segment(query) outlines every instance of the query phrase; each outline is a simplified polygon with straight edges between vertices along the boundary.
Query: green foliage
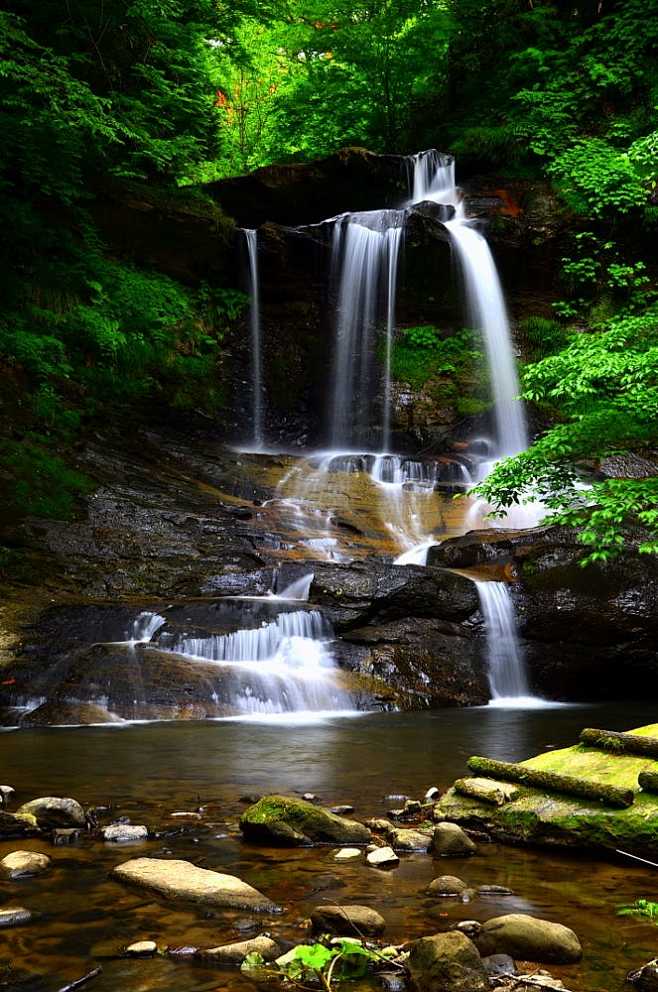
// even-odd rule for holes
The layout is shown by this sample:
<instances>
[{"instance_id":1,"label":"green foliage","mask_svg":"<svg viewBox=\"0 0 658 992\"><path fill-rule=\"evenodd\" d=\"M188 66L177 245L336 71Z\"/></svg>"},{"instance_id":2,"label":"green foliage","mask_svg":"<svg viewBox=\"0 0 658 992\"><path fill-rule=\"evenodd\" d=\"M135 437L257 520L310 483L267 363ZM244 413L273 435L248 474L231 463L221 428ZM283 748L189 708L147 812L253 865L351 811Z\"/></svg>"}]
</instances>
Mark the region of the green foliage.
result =
<instances>
[{"instance_id":1,"label":"green foliage","mask_svg":"<svg viewBox=\"0 0 658 992\"><path fill-rule=\"evenodd\" d=\"M600 138L582 138L556 157L548 167L548 173L554 177L558 188L573 211L588 217L603 218L613 212L624 214L637 210L646 204L648 192L642 173L628 154L615 148Z\"/></svg>"},{"instance_id":2,"label":"green foliage","mask_svg":"<svg viewBox=\"0 0 658 992\"><path fill-rule=\"evenodd\" d=\"M528 360L535 362L556 352L566 345L568 339L568 335L564 325L554 320L540 316L530 316L521 321L518 336L522 346L524 354Z\"/></svg>"},{"instance_id":3,"label":"green foliage","mask_svg":"<svg viewBox=\"0 0 658 992\"><path fill-rule=\"evenodd\" d=\"M639 314L625 314L609 320L599 332L574 334L565 349L523 370L523 396L530 401L549 405L561 420L536 441L529 450L499 464L477 491L500 512L516 503L538 497L544 500L555 521L582 527L581 539L592 549L584 562L608 559L623 547L624 529L631 523L639 524L646 533L639 550L654 553L658 550L658 476L645 479L607 479L583 488L579 481L578 463L631 450L650 448L658 442L658 308L654 306Z\"/></svg>"},{"instance_id":4,"label":"green foliage","mask_svg":"<svg viewBox=\"0 0 658 992\"><path fill-rule=\"evenodd\" d=\"M399 331L393 347L391 367L394 378L407 382L419 388L431 378L442 375L457 375L470 373L481 357L481 353L475 346L472 333L465 330L449 337L443 337L438 329L430 325L405 328Z\"/></svg>"},{"instance_id":5,"label":"green foliage","mask_svg":"<svg viewBox=\"0 0 658 992\"><path fill-rule=\"evenodd\" d=\"M49 450L43 438L19 442L9 441L0 442L0 477L8 478L13 482L5 505L10 512L62 519L67 519L72 515L76 497L87 492L91 482L82 474L73 470L56 454Z\"/></svg>"},{"instance_id":6,"label":"green foliage","mask_svg":"<svg viewBox=\"0 0 658 992\"><path fill-rule=\"evenodd\" d=\"M299 984L309 980L318 980L325 990L331 990L332 980L340 981L353 980L364 978L370 968L386 961L387 955L382 952L370 950L360 939L344 937L332 940L330 944L319 942L308 945L298 945L287 964L281 966L280 969L286 977Z\"/></svg>"},{"instance_id":7,"label":"green foliage","mask_svg":"<svg viewBox=\"0 0 658 992\"><path fill-rule=\"evenodd\" d=\"M621 907L618 911L618 915L629 915L647 918L658 925L658 902L653 902L644 898L637 898L633 904Z\"/></svg>"}]
</instances>

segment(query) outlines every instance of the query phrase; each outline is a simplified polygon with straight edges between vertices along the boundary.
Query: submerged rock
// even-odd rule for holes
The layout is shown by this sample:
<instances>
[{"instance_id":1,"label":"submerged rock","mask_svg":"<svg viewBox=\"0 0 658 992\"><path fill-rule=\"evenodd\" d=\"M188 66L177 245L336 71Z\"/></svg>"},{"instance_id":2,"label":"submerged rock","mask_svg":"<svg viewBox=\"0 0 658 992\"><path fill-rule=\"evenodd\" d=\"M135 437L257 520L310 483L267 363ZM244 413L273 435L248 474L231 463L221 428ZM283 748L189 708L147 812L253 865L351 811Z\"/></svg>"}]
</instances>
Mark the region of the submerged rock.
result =
<instances>
[{"instance_id":1,"label":"submerged rock","mask_svg":"<svg viewBox=\"0 0 658 992\"><path fill-rule=\"evenodd\" d=\"M293 797L272 795L265 797L245 811L240 820L240 827L246 839L257 842L293 846L308 844L313 842L347 844L366 844L371 838L370 830L361 823L336 815L324 808Z\"/></svg>"},{"instance_id":2,"label":"submerged rock","mask_svg":"<svg viewBox=\"0 0 658 992\"><path fill-rule=\"evenodd\" d=\"M5 856L0 862L0 868L5 877L13 879L40 874L47 870L51 863L49 857L40 853L29 851L15 851Z\"/></svg>"},{"instance_id":3,"label":"submerged rock","mask_svg":"<svg viewBox=\"0 0 658 992\"><path fill-rule=\"evenodd\" d=\"M312 930L317 933L329 933L345 936L378 936L382 934L386 926L384 918L376 911L368 907L360 905L322 905L314 908L311 914Z\"/></svg>"},{"instance_id":4,"label":"submerged rock","mask_svg":"<svg viewBox=\"0 0 658 992\"><path fill-rule=\"evenodd\" d=\"M23 907L5 907L0 910L0 929L5 928L9 928L29 923L33 917L32 913L27 909Z\"/></svg>"},{"instance_id":5,"label":"submerged rock","mask_svg":"<svg viewBox=\"0 0 658 992\"><path fill-rule=\"evenodd\" d=\"M166 899L197 903L203 906L239 909L249 909L272 913L278 909L267 897L238 877L198 867L189 862L181 860L166 860L150 858L137 858L115 867L112 874L120 881L142 888Z\"/></svg>"},{"instance_id":6,"label":"submerged rock","mask_svg":"<svg viewBox=\"0 0 658 992\"><path fill-rule=\"evenodd\" d=\"M445 875L434 878L429 885L427 890L430 895L441 897L460 897L468 888L467 884L457 876Z\"/></svg>"},{"instance_id":7,"label":"submerged rock","mask_svg":"<svg viewBox=\"0 0 658 992\"><path fill-rule=\"evenodd\" d=\"M199 949L196 956L204 960L219 964L231 964L240 965L248 954L257 953L266 961L272 961L282 952L279 944L271 938L265 935L261 935L254 938L206 949Z\"/></svg>"},{"instance_id":8,"label":"submerged rock","mask_svg":"<svg viewBox=\"0 0 658 992\"><path fill-rule=\"evenodd\" d=\"M627 981L631 983L641 992L658 992L658 959L654 959L645 964L641 968L630 972L627 976Z\"/></svg>"},{"instance_id":9,"label":"submerged rock","mask_svg":"<svg viewBox=\"0 0 658 992\"><path fill-rule=\"evenodd\" d=\"M468 937L457 931L452 931L422 938L412 943L408 962L408 966L414 987L419 992L488 992L489 984L487 975L476 947Z\"/></svg>"},{"instance_id":10,"label":"submerged rock","mask_svg":"<svg viewBox=\"0 0 658 992\"><path fill-rule=\"evenodd\" d=\"M566 964L575 963L582 958L582 947L576 934L570 929L560 924L523 914L510 914L490 919L484 923L477 941L479 947L487 954L507 954L516 959L545 963Z\"/></svg>"},{"instance_id":11,"label":"submerged rock","mask_svg":"<svg viewBox=\"0 0 658 992\"><path fill-rule=\"evenodd\" d=\"M22 805L18 811L18 815L29 814L35 817L40 828L83 827L87 824L84 809L75 799L56 797L41 797Z\"/></svg>"},{"instance_id":12,"label":"submerged rock","mask_svg":"<svg viewBox=\"0 0 658 992\"><path fill-rule=\"evenodd\" d=\"M441 822L434 829L431 844L431 851L436 856L462 857L474 854L477 849L476 845L459 826L453 823Z\"/></svg>"}]
</instances>

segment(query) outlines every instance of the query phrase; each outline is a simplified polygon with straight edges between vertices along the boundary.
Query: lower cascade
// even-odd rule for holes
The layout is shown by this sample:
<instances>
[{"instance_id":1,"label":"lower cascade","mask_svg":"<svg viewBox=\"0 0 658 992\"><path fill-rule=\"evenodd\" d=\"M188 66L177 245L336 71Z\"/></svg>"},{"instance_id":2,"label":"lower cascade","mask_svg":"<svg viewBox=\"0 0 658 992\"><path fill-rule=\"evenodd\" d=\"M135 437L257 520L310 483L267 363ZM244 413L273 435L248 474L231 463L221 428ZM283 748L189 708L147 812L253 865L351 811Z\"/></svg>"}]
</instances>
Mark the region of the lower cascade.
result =
<instances>
[{"instance_id":1,"label":"lower cascade","mask_svg":"<svg viewBox=\"0 0 658 992\"><path fill-rule=\"evenodd\" d=\"M353 711L354 704L350 694L339 686L336 680L337 670L330 647L334 635L331 626L317 610L301 611L279 613L274 621L257 628L239 630L228 634L205 637L163 637L160 646L167 651L192 659L224 666L221 690L223 702L238 714Z\"/></svg>"},{"instance_id":2,"label":"lower cascade","mask_svg":"<svg viewBox=\"0 0 658 992\"><path fill-rule=\"evenodd\" d=\"M508 587L505 582L475 580L486 630L488 676L493 706L518 706L541 705L542 701L537 697L533 697L530 692L523 650L518 638L514 608Z\"/></svg>"}]
</instances>

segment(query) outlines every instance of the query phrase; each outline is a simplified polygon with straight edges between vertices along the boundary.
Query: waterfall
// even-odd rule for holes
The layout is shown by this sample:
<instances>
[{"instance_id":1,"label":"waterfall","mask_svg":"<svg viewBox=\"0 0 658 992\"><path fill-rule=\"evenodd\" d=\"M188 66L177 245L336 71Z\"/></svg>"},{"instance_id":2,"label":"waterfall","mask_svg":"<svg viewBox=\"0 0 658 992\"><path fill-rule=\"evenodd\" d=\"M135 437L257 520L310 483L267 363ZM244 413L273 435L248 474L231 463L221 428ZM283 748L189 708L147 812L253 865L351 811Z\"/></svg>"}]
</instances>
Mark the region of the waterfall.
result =
<instances>
[{"instance_id":1,"label":"waterfall","mask_svg":"<svg viewBox=\"0 0 658 992\"><path fill-rule=\"evenodd\" d=\"M527 448L528 442L523 405L518 398L520 390L507 313L501 285L493 258L486 239L462 218L445 222L453 242L464 281L469 324L482 331L491 379L496 427L498 457L505 457L519 453Z\"/></svg>"},{"instance_id":2,"label":"waterfall","mask_svg":"<svg viewBox=\"0 0 658 992\"><path fill-rule=\"evenodd\" d=\"M156 613L148 611L144 611L139 613L131 625L131 629L127 632L126 641L131 644L144 643L150 642L154 635L165 623L165 618Z\"/></svg>"},{"instance_id":3,"label":"waterfall","mask_svg":"<svg viewBox=\"0 0 658 992\"><path fill-rule=\"evenodd\" d=\"M482 613L485 622L489 684L492 697L491 705L528 707L544 705L544 701L530 694L523 649L518 638L515 612L508 586L505 582L475 580Z\"/></svg>"},{"instance_id":4,"label":"waterfall","mask_svg":"<svg viewBox=\"0 0 658 992\"><path fill-rule=\"evenodd\" d=\"M251 344L252 411L252 427L254 447L261 448L263 444L262 375L260 293L258 262L258 252L257 231L253 229L243 229L247 248L249 268L249 291L250 301L249 320Z\"/></svg>"},{"instance_id":5,"label":"waterfall","mask_svg":"<svg viewBox=\"0 0 658 992\"><path fill-rule=\"evenodd\" d=\"M333 450L366 444L369 439L374 388L373 355L375 348L374 331L380 311L380 295L386 298L386 331L384 405L381 433L384 447L390 442L390 373L392 342L395 326L395 303L398 260L404 220L404 211L381 210L363 213L347 214L335 221L332 238L332 270L338 282L336 332L330 424L330 439Z\"/></svg>"},{"instance_id":6,"label":"waterfall","mask_svg":"<svg viewBox=\"0 0 658 992\"><path fill-rule=\"evenodd\" d=\"M427 200L454 206L454 218L445 221L463 278L469 322L483 337L493 394L497 441L497 458L506 457L524 451L528 445L523 403L518 400L520 390L508 318L502 289L493 257L486 239L472 227L472 222L465 214L463 204L455 184L454 160L431 149L411 158L412 202Z\"/></svg>"},{"instance_id":7,"label":"waterfall","mask_svg":"<svg viewBox=\"0 0 658 992\"><path fill-rule=\"evenodd\" d=\"M310 590L314 577L314 572L309 572L285 586L279 593L277 581L277 591L275 594L276 599L286 600L309 601Z\"/></svg>"},{"instance_id":8,"label":"waterfall","mask_svg":"<svg viewBox=\"0 0 658 992\"><path fill-rule=\"evenodd\" d=\"M348 692L341 688L334 679L337 671L330 648L333 632L331 626L317 610L282 613L272 622L257 628L240 630L229 634L204 637L168 637L161 645L169 652L185 656L191 660L218 664L224 668L221 697L228 707L239 713L254 714L349 711L354 710L353 702Z\"/></svg>"}]
</instances>

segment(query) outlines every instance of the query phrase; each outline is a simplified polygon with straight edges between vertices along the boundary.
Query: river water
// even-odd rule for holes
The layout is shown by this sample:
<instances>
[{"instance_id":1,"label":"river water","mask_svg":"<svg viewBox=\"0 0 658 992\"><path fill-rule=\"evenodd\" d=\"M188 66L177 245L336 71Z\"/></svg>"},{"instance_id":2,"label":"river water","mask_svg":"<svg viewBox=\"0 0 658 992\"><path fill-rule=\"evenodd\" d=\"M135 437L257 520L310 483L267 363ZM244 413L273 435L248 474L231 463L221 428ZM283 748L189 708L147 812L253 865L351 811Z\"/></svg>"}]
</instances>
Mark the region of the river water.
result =
<instances>
[{"instance_id":1,"label":"river water","mask_svg":"<svg viewBox=\"0 0 658 992\"><path fill-rule=\"evenodd\" d=\"M71 795L88 805L112 805L112 814L175 832L169 836L137 846L109 846L85 837L79 845L55 848L40 840L1 843L0 857L17 848L43 851L53 857L52 871L42 878L0 883L0 903L26 906L42 916L28 926L4 932L0 960L17 968L13 989L50 992L100 963L104 972L88 986L94 992L129 990L175 992L254 987L238 973L163 958L134 962L117 957L125 943L148 937L163 945L213 946L245 937L235 925L248 914L198 910L158 903L109 879L108 870L130 857L143 855L186 858L200 865L236 873L285 907L283 915L259 920L260 927L293 941L307 936L300 924L314 905L323 902L364 903L380 911L387 921L387 939L398 941L445 929L456 919L483 919L520 910L572 926L580 936L585 951L582 965L550 969L575 991L622 989L625 973L655 954L656 929L645 922L615 915L619 905L655 893L656 871L622 858L604 861L582 854L481 844L475 858L435 860L424 854L402 855L400 866L388 873L355 863L336 863L330 847L293 850L260 848L242 843L237 827L244 794L314 792L325 804L352 803L358 817L383 814L400 803L387 794L421 797L431 784L445 789L464 769L470 753L517 761L547 748L571 744L584 724L625 729L655 720L650 704L588 706L568 706L532 711L486 708L340 718L308 724L225 721L19 731L0 734L0 780L16 787L20 802L44 794ZM428 900L423 891L432 878L444 873L457 874L471 885L500 884L514 889L513 897L479 898L470 903ZM173 812L194 811L205 806L201 819L170 818ZM336 877L326 889L318 879L329 872ZM20 973L33 976L27 984L19 984Z\"/></svg>"}]
</instances>

